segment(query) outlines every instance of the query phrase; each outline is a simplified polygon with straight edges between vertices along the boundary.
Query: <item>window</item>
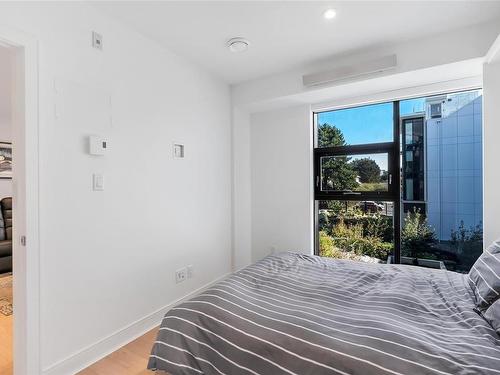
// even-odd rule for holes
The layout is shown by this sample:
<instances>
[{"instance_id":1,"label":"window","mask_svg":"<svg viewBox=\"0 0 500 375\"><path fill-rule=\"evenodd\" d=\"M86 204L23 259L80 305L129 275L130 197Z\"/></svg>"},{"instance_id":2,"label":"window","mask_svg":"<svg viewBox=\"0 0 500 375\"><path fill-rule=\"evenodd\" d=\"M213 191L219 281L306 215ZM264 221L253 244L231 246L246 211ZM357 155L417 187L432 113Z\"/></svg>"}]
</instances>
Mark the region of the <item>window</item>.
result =
<instances>
[{"instance_id":1,"label":"window","mask_svg":"<svg viewBox=\"0 0 500 375\"><path fill-rule=\"evenodd\" d=\"M417 117L406 117L401 119L402 133L402 172L404 177L402 181L403 189L403 202L420 203L425 200L425 171L424 128L424 123L425 119L422 115Z\"/></svg>"},{"instance_id":2,"label":"window","mask_svg":"<svg viewBox=\"0 0 500 375\"><path fill-rule=\"evenodd\" d=\"M388 170L389 160L389 152L366 154L343 154L331 152L326 155L319 157L320 179L320 190L323 192L340 192L343 194L350 194L354 192L388 192L390 183Z\"/></svg>"},{"instance_id":3,"label":"window","mask_svg":"<svg viewBox=\"0 0 500 375\"><path fill-rule=\"evenodd\" d=\"M402 118L402 129L406 129L413 143L402 142L403 212L402 219L402 261L417 264L423 263L460 272L467 272L483 250L482 209L483 200L482 193L482 90L469 91L415 99L413 103L416 110L408 111L406 118ZM407 152L413 153L413 162L405 158ZM410 107L403 100L401 106ZM408 123L413 123L413 128L407 127Z\"/></svg>"},{"instance_id":4,"label":"window","mask_svg":"<svg viewBox=\"0 0 500 375\"><path fill-rule=\"evenodd\" d=\"M316 113L317 135L317 147L328 147L392 142L394 137L393 114L393 103L384 103L380 104Z\"/></svg>"},{"instance_id":5,"label":"window","mask_svg":"<svg viewBox=\"0 0 500 375\"><path fill-rule=\"evenodd\" d=\"M318 236L319 244L318 253L322 256L370 262L385 262L394 256L394 202L382 201L370 201L326 200L318 202Z\"/></svg>"},{"instance_id":6,"label":"window","mask_svg":"<svg viewBox=\"0 0 500 375\"><path fill-rule=\"evenodd\" d=\"M383 262L399 260L399 241L395 241L399 233L399 151L397 139L399 138L398 107L394 102L316 114L316 147L314 151L316 208L316 246L318 254L365 261Z\"/></svg>"},{"instance_id":7,"label":"window","mask_svg":"<svg viewBox=\"0 0 500 375\"><path fill-rule=\"evenodd\" d=\"M375 262L395 262L467 272L482 251L482 90L469 91L324 112L315 114L315 147L314 152L315 176L316 252L321 255Z\"/></svg>"}]
</instances>

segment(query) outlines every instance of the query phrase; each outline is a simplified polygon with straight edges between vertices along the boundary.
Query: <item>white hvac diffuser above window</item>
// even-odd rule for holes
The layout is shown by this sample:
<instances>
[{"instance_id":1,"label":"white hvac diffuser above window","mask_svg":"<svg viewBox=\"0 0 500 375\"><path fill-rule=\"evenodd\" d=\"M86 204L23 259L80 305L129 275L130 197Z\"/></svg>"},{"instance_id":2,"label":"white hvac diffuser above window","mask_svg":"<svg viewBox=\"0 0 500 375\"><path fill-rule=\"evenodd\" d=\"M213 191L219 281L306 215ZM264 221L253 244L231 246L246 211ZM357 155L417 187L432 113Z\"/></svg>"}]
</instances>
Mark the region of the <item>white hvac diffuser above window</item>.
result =
<instances>
[{"instance_id":1,"label":"white hvac diffuser above window","mask_svg":"<svg viewBox=\"0 0 500 375\"><path fill-rule=\"evenodd\" d=\"M370 74L383 72L397 67L397 56L394 54L368 61L362 61L344 66L340 66L328 71L321 72L303 75L303 86L312 86L326 84L331 84L339 81L360 79Z\"/></svg>"}]
</instances>

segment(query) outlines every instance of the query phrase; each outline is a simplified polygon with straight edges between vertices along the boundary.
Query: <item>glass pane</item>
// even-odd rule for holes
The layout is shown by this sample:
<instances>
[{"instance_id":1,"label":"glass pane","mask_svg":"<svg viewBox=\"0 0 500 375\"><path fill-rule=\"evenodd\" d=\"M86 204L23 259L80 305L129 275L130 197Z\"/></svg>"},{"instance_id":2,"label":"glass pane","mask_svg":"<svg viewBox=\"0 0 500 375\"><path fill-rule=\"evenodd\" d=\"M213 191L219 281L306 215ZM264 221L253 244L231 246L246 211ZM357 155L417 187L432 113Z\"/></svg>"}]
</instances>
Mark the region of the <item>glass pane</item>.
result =
<instances>
[{"instance_id":1,"label":"glass pane","mask_svg":"<svg viewBox=\"0 0 500 375\"><path fill-rule=\"evenodd\" d=\"M470 91L416 99L400 102L400 113L408 119L402 119L402 179L403 183L402 244L402 262L428 267L443 268L460 272L468 272L472 265L482 252L483 246L482 211L483 200L482 193L482 90Z\"/></svg>"},{"instance_id":2,"label":"glass pane","mask_svg":"<svg viewBox=\"0 0 500 375\"><path fill-rule=\"evenodd\" d=\"M405 136L402 140L402 156L403 186L403 201L423 201L425 198L425 155L424 128L425 116L419 116L417 117L405 118L401 120L402 132Z\"/></svg>"},{"instance_id":3,"label":"glass pane","mask_svg":"<svg viewBox=\"0 0 500 375\"><path fill-rule=\"evenodd\" d=\"M384 103L380 104L317 113L317 147L328 147L348 145L370 144L393 141L393 103Z\"/></svg>"},{"instance_id":4,"label":"glass pane","mask_svg":"<svg viewBox=\"0 0 500 375\"><path fill-rule=\"evenodd\" d=\"M376 263L386 263L393 254L394 249L393 242L393 203L378 201L319 201L318 219L319 231L319 256L330 257Z\"/></svg>"},{"instance_id":5,"label":"glass pane","mask_svg":"<svg viewBox=\"0 0 500 375\"><path fill-rule=\"evenodd\" d=\"M388 153L379 153L377 154L326 156L320 158L321 180L321 191L374 191L381 192L388 191Z\"/></svg>"}]
</instances>

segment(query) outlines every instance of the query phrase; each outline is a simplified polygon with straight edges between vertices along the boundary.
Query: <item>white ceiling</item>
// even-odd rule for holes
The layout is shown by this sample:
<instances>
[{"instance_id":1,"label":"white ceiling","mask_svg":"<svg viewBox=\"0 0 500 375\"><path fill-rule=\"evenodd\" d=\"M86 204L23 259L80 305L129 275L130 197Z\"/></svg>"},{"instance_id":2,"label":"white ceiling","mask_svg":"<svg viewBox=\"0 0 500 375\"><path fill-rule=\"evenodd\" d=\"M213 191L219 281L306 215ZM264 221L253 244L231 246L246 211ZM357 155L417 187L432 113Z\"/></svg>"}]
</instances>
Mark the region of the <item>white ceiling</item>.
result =
<instances>
[{"instance_id":1,"label":"white ceiling","mask_svg":"<svg viewBox=\"0 0 500 375\"><path fill-rule=\"evenodd\" d=\"M108 14L114 16L143 34L157 41L174 52L187 58L217 75L229 83L235 83L302 67L337 55L385 44L395 43L490 21L500 18L500 1L340 1L279 1L234 1L170 2L106 1L93 4ZM250 50L239 54L230 53L225 45L227 39L237 36L247 37L251 42ZM324 20L322 13L331 5L337 10L337 17L331 21Z\"/></svg>"}]
</instances>

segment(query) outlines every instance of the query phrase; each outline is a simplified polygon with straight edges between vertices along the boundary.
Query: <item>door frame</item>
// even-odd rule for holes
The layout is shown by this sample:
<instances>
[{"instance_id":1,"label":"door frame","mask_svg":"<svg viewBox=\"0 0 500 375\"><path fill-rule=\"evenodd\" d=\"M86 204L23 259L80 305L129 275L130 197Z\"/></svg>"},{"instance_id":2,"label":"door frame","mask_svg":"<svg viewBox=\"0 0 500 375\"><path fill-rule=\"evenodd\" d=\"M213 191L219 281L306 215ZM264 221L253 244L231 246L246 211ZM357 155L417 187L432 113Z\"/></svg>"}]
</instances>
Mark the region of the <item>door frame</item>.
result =
<instances>
[{"instance_id":1,"label":"door frame","mask_svg":"<svg viewBox=\"0 0 500 375\"><path fill-rule=\"evenodd\" d=\"M39 374L41 370L40 353L40 285L39 220L39 131L38 40L30 35L10 27L2 25L0 29L0 44L11 49L13 58L12 111L12 137L14 166L12 180L13 192L13 303L15 311L13 319L14 323L13 334L13 359L14 373L18 375Z\"/></svg>"}]
</instances>

